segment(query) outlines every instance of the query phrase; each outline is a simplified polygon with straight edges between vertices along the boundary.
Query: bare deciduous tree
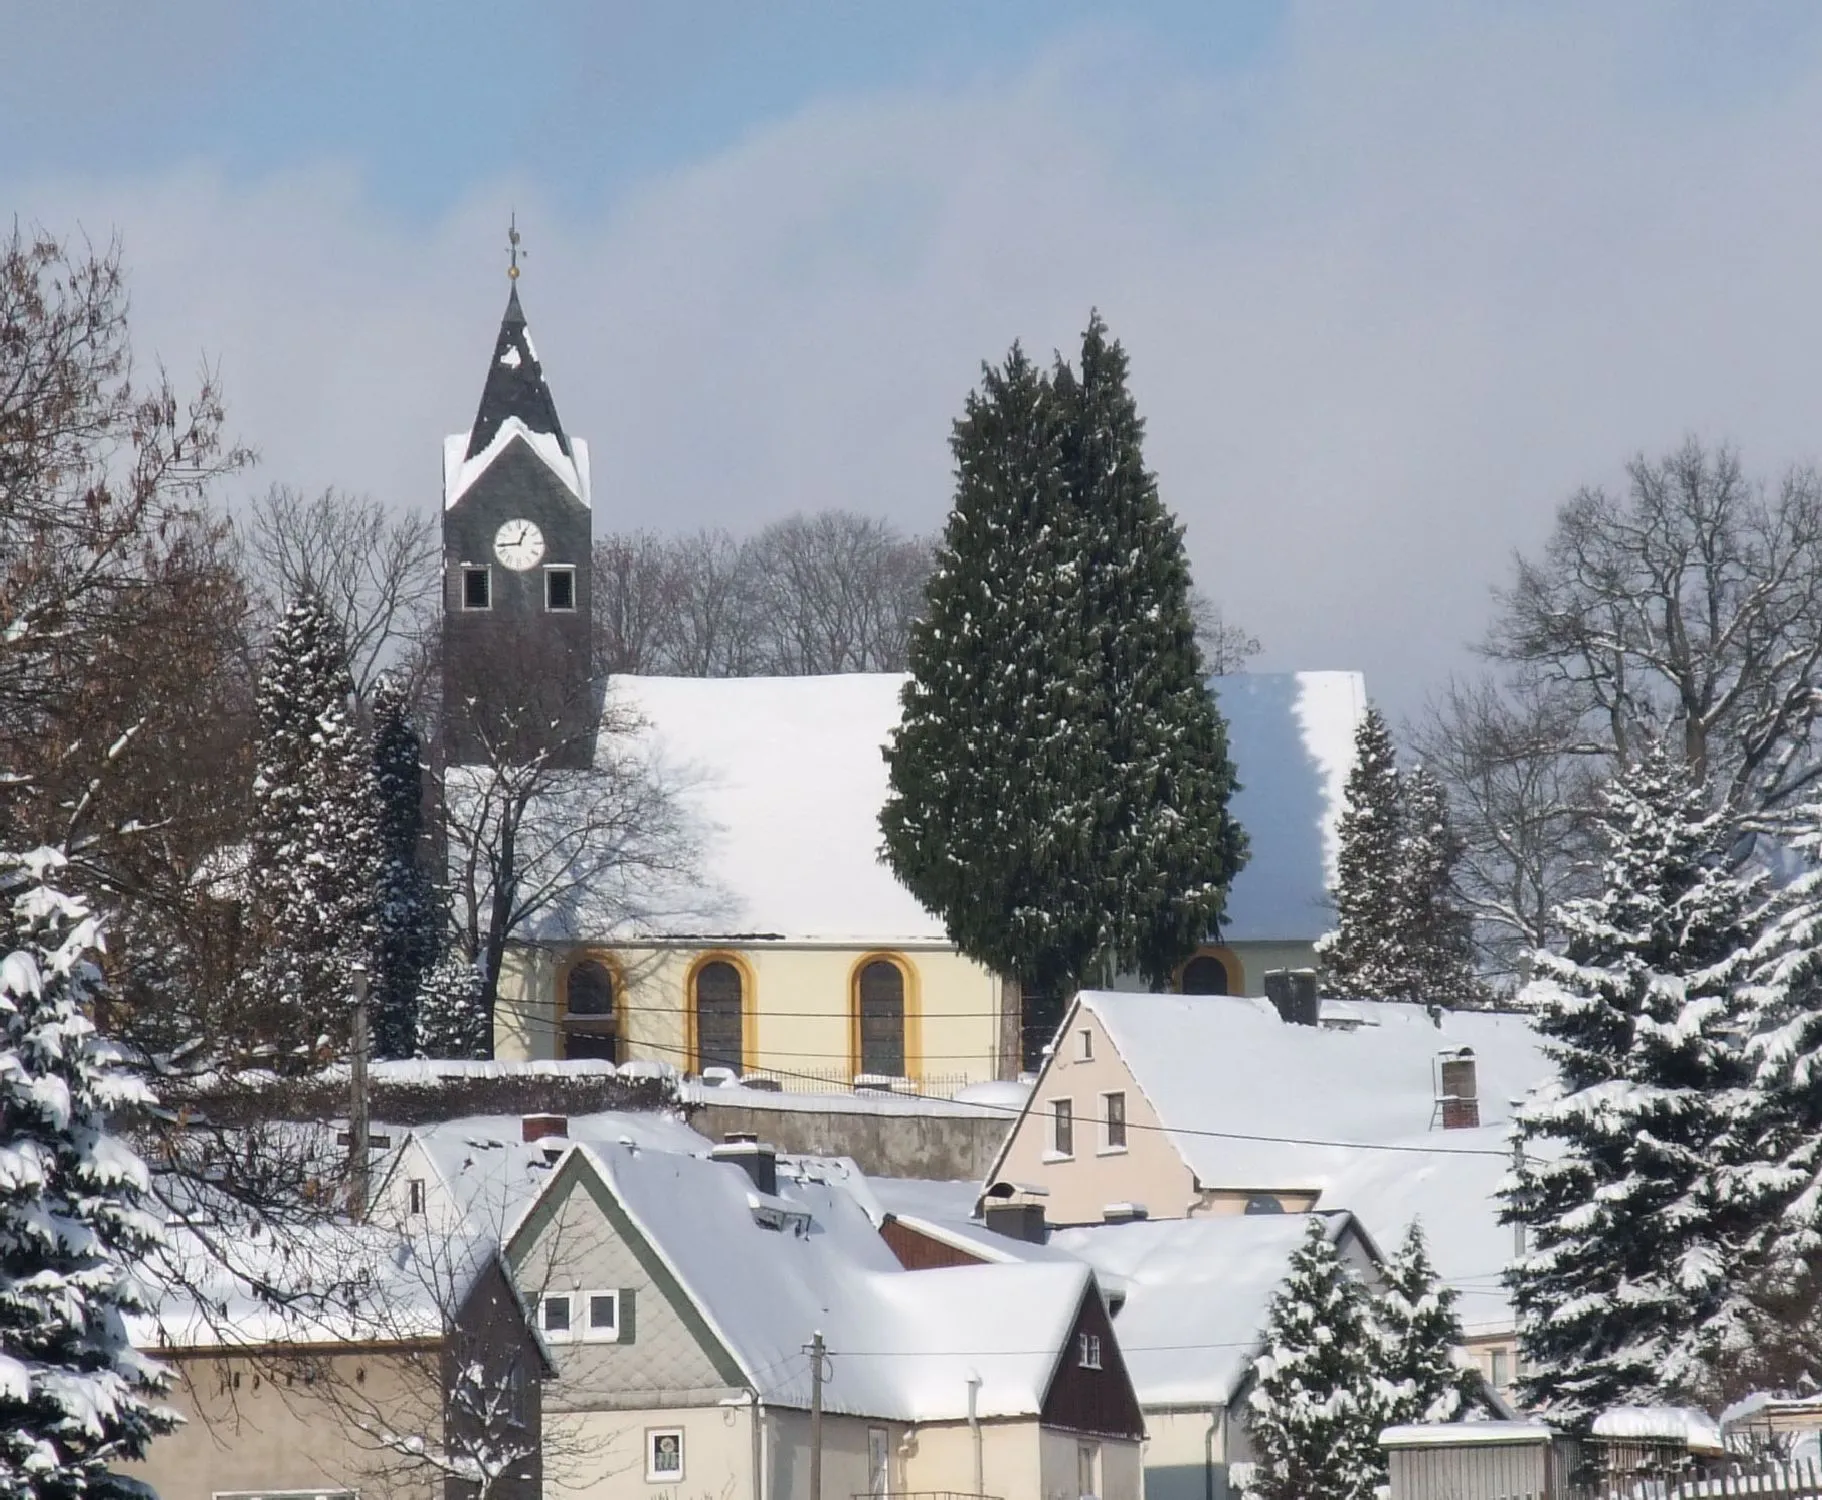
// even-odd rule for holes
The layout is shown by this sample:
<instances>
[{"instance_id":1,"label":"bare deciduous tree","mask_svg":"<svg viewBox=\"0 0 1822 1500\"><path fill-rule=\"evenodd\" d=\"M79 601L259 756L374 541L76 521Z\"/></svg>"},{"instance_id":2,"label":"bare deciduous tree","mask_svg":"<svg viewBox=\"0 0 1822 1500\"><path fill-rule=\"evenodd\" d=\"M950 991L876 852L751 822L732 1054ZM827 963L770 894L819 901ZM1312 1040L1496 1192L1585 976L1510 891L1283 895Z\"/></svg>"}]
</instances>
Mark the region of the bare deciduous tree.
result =
<instances>
[{"instance_id":1,"label":"bare deciduous tree","mask_svg":"<svg viewBox=\"0 0 1822 1500\"><path fill-rule=\"evenodd\" d=\"M1211 674L1224 675L1245 672L1248 662L1263 650L1260 640L1244 627L1226 620L1222 606L1198 590L1191 593L1191 608L1196 627L1197 639L1207 669Z\"/></svg>"},{"instance_id":2,"label":"bare deciduous tree","mask_svg":"<svg viewBox=\"0 0 1822 1500\"><path fill-rule=\"evenodd\" d=\"M358 693L364 697L382 670L402 670L414 680L434 657L424 648L439 608L442 573L440 540L435 518L415 512L392 510L373 498L329 488L311 497L283 483L274 485L252 502L237 528L249 579L268 627L303 593L315 592L341 620L348 643L349 668Z\"/></svg>"},{"instance_id":3,"label":"bare deciduous tree","mask_svg":"<svg viewBox=\"0 0 1822 1500\"><path fill-rule=\"evenodd\" d=\"M928 542L904 538L887 523L845 512L793 516L767 528L753 541L749 565L760 599L761 654L769 670L783 676L904 669L911 624L920 610L933 556Z\"/></svg>"}]
</instances>

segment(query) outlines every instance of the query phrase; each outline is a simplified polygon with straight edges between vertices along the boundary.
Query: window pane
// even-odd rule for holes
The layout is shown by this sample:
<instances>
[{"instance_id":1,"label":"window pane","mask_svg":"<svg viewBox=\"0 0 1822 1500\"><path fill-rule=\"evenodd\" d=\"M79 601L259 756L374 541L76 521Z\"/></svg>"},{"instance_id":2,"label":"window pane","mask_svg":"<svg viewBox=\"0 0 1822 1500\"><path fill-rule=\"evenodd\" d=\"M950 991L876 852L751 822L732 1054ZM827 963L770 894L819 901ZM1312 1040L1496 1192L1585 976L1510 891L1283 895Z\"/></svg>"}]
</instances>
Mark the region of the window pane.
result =
<instances>
[{"instance_id":1,"label":"window pane","mask_svg":"<svg viewBox=\"0 0 1822 1500\"><path fill-rule=\"evenodd\" d=\"M463 578L463 607L467 609L490 609L490 571L485 567L465 568Z\"/></svg>"},{"instance_id":2,"label":"window pane","mask_svg":"<svg viewBox=\"0 0 1822 1500\"><path fill-rule=\"evenodd\" d=\"M595 1059L618 1061L614 977L605 964L587 959L570 970L564 984L563 1056L569 1059Z\"/></svg>"},{"instance_id":3,"label":"window pane","mask_svg":"<svg viewBox=\"0 0 1822 1500\"><path fill-rule=\"evenodd\" d=\"M1053 1104L1053 1150L1058 1154L1073 1155L1073 1106L1070 1100L1055 1100Z\"/></svg>"},{"instance_id":4,"label":"window pane","mask_svg":"<svg viewBox=\"0 0 1822 1500\"><path fill-rule=\"evenodd\" d=\"M547 608L552 611L572 611L576 608L575 597L575 575L573 570L566 568L558 568L546 571Z\"/></svg>"},{"instance_id":5,"label":"window pane","mask_svg":"<svg viewBox=\"0 0 1822 1500\"><path fill-rule=\"evenodd\" d=\"M866 1074L903 1077L906 1070L904 1028L904 975L896 964L877 959L863 967L859 979L860 1071Z\"/></svg>"},{"instance_id":6,"label":"window pane","mask_svg":"<svg viewBox=\"0 0 1822 1500\"><path fill-rule=\"evenodd\" d=\"M617 1327L617 1296L610 1294L591 1294L589 1301L589 1325L592 1331L611 1331Z\"/></svg>"},{"instance_id":7,"label":"window pane","mask_svg":"<svg viewBox=\"0 0 1822 1500\"><path fill-rule=\"evenodd\" d=\"M1110 1148L1124 1147L1126 1143L1126 1126L1125 1097L1123 1091L1104 1096L1106 1141Z\"/></svg>"},{"instance_id":8,"label":"window pane","mask_svg":"<svg viewBox=\"0 0 1822 1500\"><path fill-rule=\"evenodd\" d=\"M1212 955L1202 954L1193 958L1184 966L1181 976L1181 992L1186 995L1226 995L1230 993L1228 973L1222 961Z\"/></svg>"},{"instance_id":9,"label":"window pane","mask_svg":"<svg viewBox=\"0 0 1822 1500\"><path fill-rule=\"evenodd\" d=\"M545 1332L567 1332L570 1327L570 1304L568 1296L553 1296L545 1298L543 1303L544 1315L543 1327Z\"/></svg>"},{"instance_id":10,"label":"window pane","mask_svg":"<svg viewBox=\"0 0 1822 1500\"><path fill-rule=\"evenodd\" d=\"M698 1068L720 1066L740 1071L744 1065L742 1001L744 987L739 969L730 962L717 960L701 966L694 977Z\"/></svg>"},{"instance_id":11,"label":"window pane","mask_svg":"<svg viewBox=\"0 0 1822 1500\"><path fill-rule=\"evenodd\" d=\"M576 965L569 973L566 985L566 1009L572 1015L594 1017L612 1017L614 1010L614 989L612 974L603 964L591 960Z\"/></svg>"}]
</instances>

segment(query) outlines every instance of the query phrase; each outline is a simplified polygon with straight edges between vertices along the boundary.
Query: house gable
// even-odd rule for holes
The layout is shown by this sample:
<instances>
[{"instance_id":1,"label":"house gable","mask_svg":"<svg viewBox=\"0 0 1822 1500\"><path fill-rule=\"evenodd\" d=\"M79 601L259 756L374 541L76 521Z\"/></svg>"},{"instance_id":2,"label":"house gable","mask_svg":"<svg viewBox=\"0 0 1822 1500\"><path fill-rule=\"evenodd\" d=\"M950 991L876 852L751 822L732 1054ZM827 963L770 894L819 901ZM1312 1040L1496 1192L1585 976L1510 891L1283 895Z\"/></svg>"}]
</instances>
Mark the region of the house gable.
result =
<instances>
[{"instance_id":1,"label":"house gable","mask_svg":"<svg viewBox=\"0 0 1822 1500\"><path fill-rule=\"evenodd\" d=\"M1143 1415L1109 1317L1098 1290L1091 1284L1084 1296L1045 1394L1040 1417L1043 1426L1106 1438L1142 1439L1145 1434Z\"/></svg>"},{"instance_id":2,"label":"house gable","mask_svg":"<svg viewBox=\"0 0 1822 1500\"><path fill-rule=\"evenodd\" d=\"M1071 1008L1050 1054L985 1183L1045 1187L1046 1219L1054 1225L1098 1224L1111 1203L1139 1203L1154 1217L1182 1217L1197 1204L1195 1179L1177 1146L1097 1015L1078 1000ZM1066 1156L1054 1150L1055 1104L1067 1099L1073 1122L1073 1152ZM1124 1145L1110 1140L1108 1095L1120 1095L1124 1105Z\"/></svg>"},{"instance_id":3,"label":"house gable","mask_svg":"<svg viewBox=\"0 0 1822 1500\"><path fill-rule=\"evenodd\" d=\"M506 1250L518 1288L535 1313L543 1296L570 1295L577 1329L574 1337L549 1342L561 1378L547 1400L553 1410L583 1410L633 1406L655 1393L664 1393L667 1404L709 1403L751 1382L701 1310L581 1150L566 1154L549 1184L511 1237ZM619 1338L588 1338L581 1329L587 1294L620 1293Z\"/></svg>"}]
</instances>

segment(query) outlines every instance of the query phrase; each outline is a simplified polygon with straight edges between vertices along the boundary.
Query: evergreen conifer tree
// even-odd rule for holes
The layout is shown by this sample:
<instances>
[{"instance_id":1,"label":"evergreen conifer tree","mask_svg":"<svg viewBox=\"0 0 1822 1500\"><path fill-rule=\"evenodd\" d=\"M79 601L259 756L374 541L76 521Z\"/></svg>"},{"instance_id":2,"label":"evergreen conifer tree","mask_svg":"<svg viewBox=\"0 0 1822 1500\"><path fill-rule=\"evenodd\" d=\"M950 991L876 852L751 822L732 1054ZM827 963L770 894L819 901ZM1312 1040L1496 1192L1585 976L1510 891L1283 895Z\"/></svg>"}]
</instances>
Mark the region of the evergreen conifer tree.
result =
<instances>
[{"instance_id":1,"label":"evergreen conifer tree","mask_svg":"<svg viewBox=\"0 0 1822 1500\"><path fill-rule=\"evenodd\" d=\"M370 753L356 721L341 627L319 597L306 593L285 613L268 648L257 691L259 737L249 874L256 927L263 951L251 984L250 1010L264 1017L264 1030L285 1063L302 1063L320 1037L336 1044L346 1036L355 964L373 964L378 833Z\"/></svg>"},{"instance_id":2,"label":"evergreen conifer tree","mask_svg":"<svg viewBox=\"0 0 1822 1500\"><path fill-rule=\"evenodd\" d=\"M1457 1292L1438 1279L1420 1225L1412 1222L1401 1245L1384 1270L1384 1286L1376 1298L1374 1309L1382 1352L1378 1371L1384 1385L1381 1426L1460 1420L1478 1391L1478 1377L1459 1361L1464 1334L1456 1308Z\"/></svg>"},{"instance_id":3,"label":"evergreen conifer tree","mask_svg":"<svg viewBox=\"0 0 1822 1500\"><path fill-rule=\"evenodd\" d=\"M412 1056L416 1046L416 1007L419 988L436 955L439 922L430 883L421 865L424 795L421 743L408 714L405 694L394 677L382 676L372 694L371 748L378 846L375 904L376 942L372 989L374 1046L378 1057L393 1058Z\"/></svg>"},{"instance_id":4,"label":"evergreen conifer tree","mask_svg":"<svg viewBox=\"0 0 1822 1500\"><path fill-rule=\"evenodd\" d=\"M1524 993L1556 1075L1519 1110L1516 1130L1525 1151L1505 1190L1505 1215L1527 1229L1527 1251L1507 1273L1520 1321L1520 1402L1573 1429L1615 1403L1688 1403L1704 1388L1732 1302L1729 1248L1735 1237L1734 1210L1720 1198L1717 1170L1729 1154L1748 1065L1736 1041L1741 1019L1737 980L1749 931L1750 891L1728 869L1724 820L1707 812L1679 766L1655 750L1608 786L1601 819L1607 849L1602 892L1562 909L1567 951L1534 953L1534 980Z\"/></svg>"},{"instance_id":5,"label":"evergreen conifer tree","mask_svg":"<svg viewBox=\"0 0 1822 1500\"><path fill-rule=\"evenodd\" d=\"M64 856L41 849L30 856L0 860L0 890L7 902L9 927L0 943L0 1254L0 1495L9 1500L128 1500L145 1494L143 1484L115 1472L116 1465L143 1457L150 1440L176 1424L156 1403L163 1374L133 1349L123 1318L141 1307L132 1274L161 1240L161 1220L147 1208L147 1171L125 1142L111 1133L113 1121L152 1102L142 1083L124 1069L117 1050L97 1035L88 1014L100 993L98 926L83 905L53 884Z\"/></svg>"},{"instance_id":6,"label":"evergreen conifer tree","mask_svg":"<svg viewBox=\"0 0 1822 1500\"><path fill-rule=\"evenodd\" d=\"M1046 998L1048 1011L1026 1020L1053 1029L1063 999L1085 979L1135 967L1155 981L1218 926L1228 883L1242 861L1245 841L1225 810L1233 779L1221 723L1202 681L1180 536L1141 461L1141 425L1125 385L1125 357L1096 318L1084 340L1083 373L1048 379L1015 347L1002 367L986 370L954 431L957 491L911 648L902 722L886 751L892 787L881 817L886 857L909 890L941 917L961 951Z\"/></svg>"},{"instance_id":7,"label":"evergreen conifer tree","mask_svg":"<svg viewBox=\"0 0 1822 1500\"><path fill-rule=\"evenodd\" d=\"M1390 731L1377 709L1370 706L1356 730L1354 762L1345 787L1345 803L1339 822L1338 881L1334 892L1337 924L1318 944L1318 954L1329 986L1337 993L1360 998L1409 998L1409 965L1401 948L1403 905L1406 898L1402 820L1403 784Z\"/></svg>"},{"instance_id":8,"label":"evergreen conifer tree","mask_svg":"<svg viewBox=\"0 0 1822 1500\"><path fill-rule=\"evenodd\" d=\"M1426 768L1419 766L1403 779L1396 898L1397 916L1391 935L1404 973L1396 991L1411 999L1448 1008L1478 1004L1482 991L1475 974L1471 924L1457 897L1454 874L1462 852L1462 843L1453 828L1446 789Z\"/></svg>"},{"instance_id":9,"label":"evergreen conifer tree","mask_svg":"<svg viewBox=\"0 0 1822 1500\"><path fill-rule=\"evenodd\" d=\"M417 1055L435 1059L485 1059L491 1056L490 1020L482 978L473 961L466 957L459 943L452 941L423 978L415 1006Z\"/></svg>"},{"instance_id":10,"label":"evergreen conifer tree","mask_svg":"<svg viewBox=\"0 0 1822 1500\"><path fill-rule=\"evenodd\" d=\"M1383 1399L1374 1367L1376 1345L1366 1291L1341 1263L1322 1219L1312 1215L1305 1240L1291 1259L1287 1277L1270 1303L1263 1350L1255 1365L1253 1386L1247 1398L1246 1421L1257 1459L1242 1481L1245 1493L1260 1500L1372 1500L1381 1471L1377 1442Z\"/></svg>"}]
</instances>

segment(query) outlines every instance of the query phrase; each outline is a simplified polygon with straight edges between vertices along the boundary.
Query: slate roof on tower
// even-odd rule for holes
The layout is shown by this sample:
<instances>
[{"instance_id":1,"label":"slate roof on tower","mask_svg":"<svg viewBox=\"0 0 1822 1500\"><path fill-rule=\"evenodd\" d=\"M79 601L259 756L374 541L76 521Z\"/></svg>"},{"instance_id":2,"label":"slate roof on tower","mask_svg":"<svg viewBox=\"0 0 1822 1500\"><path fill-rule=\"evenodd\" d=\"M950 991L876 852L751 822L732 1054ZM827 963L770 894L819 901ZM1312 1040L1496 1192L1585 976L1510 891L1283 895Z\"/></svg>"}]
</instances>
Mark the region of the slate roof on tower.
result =
<instances>
[{"instance_id":1,"label":"slate roof on tower","mask_svg":"<svg viewBox=\"0 0 1822 1500\"><path fill-rule=\"evenodd\" d=\"M464 457L473 458L486 449L508 417L517 417L532 431L555 436L559 448L567 457L572 453L532 343L514 281Z\"/></svg>"}]
</instances>

